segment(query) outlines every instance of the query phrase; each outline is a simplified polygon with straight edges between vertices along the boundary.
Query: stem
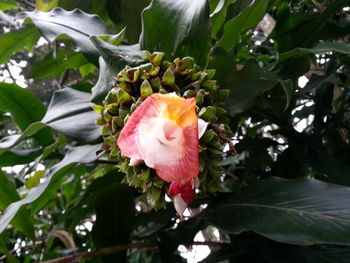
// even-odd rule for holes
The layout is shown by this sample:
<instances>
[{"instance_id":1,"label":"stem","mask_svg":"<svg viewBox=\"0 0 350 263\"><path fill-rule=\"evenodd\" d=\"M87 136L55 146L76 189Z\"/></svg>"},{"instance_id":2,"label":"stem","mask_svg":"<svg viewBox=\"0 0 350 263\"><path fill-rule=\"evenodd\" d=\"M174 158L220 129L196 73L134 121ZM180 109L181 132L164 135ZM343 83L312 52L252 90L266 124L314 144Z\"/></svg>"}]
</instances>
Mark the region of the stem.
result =
<instances>
[{"instance_id":1,"label":"stem","mask_svg":"<svg viewBox=\"0 0 350 263\"><path fill-rule=\"evenodd\" d=\"M229 151L230 155L236 155L237 153L237 152L233 143L231 139L226 135L225 128L220 126L221 125L214 124L210 124L210 127L214 129L215 130L222 141L227 143L229 146Z\"/></svg>"},{"instance_id":2,"label":"stem","mask_svg":"<svg viewBox=\"0 0 350 263\"><path fill-rule=\"evenodd\" d=\"M41 263L69 263L75 261L77 261L83 259L97 256L102 255L108 255L113 254L133 248L140 248L140 249L144 248L152 250L154 250L158 249L158 247L156 243L152 242L145 242L143 243L131 243L131 244L115 246L94 251L84 252L73 255L58 258L51 260L46 261ZM191 245L207 246L221 248L222 246L227 245L227 243L219 242L206 241L204 242L193 242Z\"/></svg>"}]
</instances>

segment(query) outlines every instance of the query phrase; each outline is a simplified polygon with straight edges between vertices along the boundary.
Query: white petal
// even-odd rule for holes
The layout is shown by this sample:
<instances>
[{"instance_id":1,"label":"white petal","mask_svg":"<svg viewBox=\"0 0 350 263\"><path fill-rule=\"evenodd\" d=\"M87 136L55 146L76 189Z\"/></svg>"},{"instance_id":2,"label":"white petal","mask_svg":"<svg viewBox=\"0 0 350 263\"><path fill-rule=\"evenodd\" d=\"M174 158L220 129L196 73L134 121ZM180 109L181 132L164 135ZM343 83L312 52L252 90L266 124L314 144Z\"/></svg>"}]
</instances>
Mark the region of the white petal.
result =
<instances>
[{"instance_id":1,"label":"white petal","mask_svg":"<svg viewBox=\"0 0 350 263\"><path fill-rule=\"evenodd\" d=\"M203 120L204 119L198 118L198 138L201 138L205 132L207 128L208 124L208 123Z\"/></svg>"},{"instance_id":2,"label":"white petal","mask_svg":"<svg viewBox=\"0 0 350 263\"><path fill-rule=\"evenodd\" d=\"M144 122L139 124L138 130L137 143L138 149L146 165L151 168L154 168L155 164L160 163L164 164L176 162L179 156L181 156L181 152L183 149L182 143L183 137L183 131L181 127L176 127L176 124L169 123L168 124L169 120L164 118L157 117L148 120ZM171 134L172 140L167 140L164 131L164 125L173 125L174 129L173 129Z\"/></svg>"},{"instance_id":3,"label":"white petal","mask_svg":"<svg viewBox=\"0 0 350 263\"><path fill-rule=\"evenodd\" d=\"M136 166L142 163L143 161L143 160L132 158L130 158L129 166Z\"/></svg>"},{"instance_id":4,"label":"white petal","mask_svg":"<svg viewBox=\"0 0 350 263\"><path fill-rule=\"evenodd\" d=\"M183 200L180 194L179 194L175 196L174 196L173 200L174 204L174 206L178 214L182 217L183 213L187 207L187 203Z\"/></svg>"}]
</instances>

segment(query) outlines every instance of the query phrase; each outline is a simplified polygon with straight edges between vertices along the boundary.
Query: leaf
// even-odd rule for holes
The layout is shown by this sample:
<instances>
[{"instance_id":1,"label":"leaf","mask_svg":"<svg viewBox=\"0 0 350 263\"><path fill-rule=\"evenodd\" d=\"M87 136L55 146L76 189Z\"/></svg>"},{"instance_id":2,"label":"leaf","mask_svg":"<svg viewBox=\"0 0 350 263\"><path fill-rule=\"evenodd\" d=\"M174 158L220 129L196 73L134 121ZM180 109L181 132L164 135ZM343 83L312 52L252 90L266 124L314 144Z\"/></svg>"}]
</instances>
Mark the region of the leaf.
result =
<instances>
[{"instance_id":1,"label":"leaf","mask_svg":"<svg viewBox=\"0 0 350 263\"><path fill-rule=\"evenodd\" d=\"M21 50L25 49L31 49L35 43L39 40L40 35L35 27L28 27L21 30L16 31L12 31L0 35L0 64L4 64L7 63L14 53Z\"/></svg>"},{"instance_id":2,"label":"leaf","mask_svg":"<svg viewBox=\"0 0 350 263\"><path fill-rule=\"evenodd\" d=\"M102 192L98 194L95 201L96 219L92 232L92 237L94 244L97 249L117 245L128 244L131 233L135 211L135 204L133 194L128 185L118 183L114 183ZM102 257L103 262L125 262L126 256L126 251Z\"/></svg>"},{"instance_id":3,"label":"leaf","mask_svg":"<svg viewBox=\"0 0 350 263\"><path fill-rule=\"evenodd\" d=\"M56 52L51 52L44 58L39 61L33 65L29 73L26 77L31 78L37 79L42 78L53 77L58 76L62 74L68 69L76 68L88 63L87 59L80 53L65 51L67 50L60 50L60 49Z\"/></svg>"},{"instance_id":4,"label":"leaf","mask_svg":"<svg viewBox=\"0 0 350 263\"><path fill-rule=\"evenodd\" d=\"M17 3L14 1L8 1L8 0L6 1L2 0L4 1L0 1L0 10L4 11L5 10L16 8L18 8L19 7Z\"/></svg>"},{"instance_id":5,"label":"leaf","mask_svg":"<svg viewBox=\"0 0 350 263\"><path fill-rule=\"evenodd\" d=\"M280 82L283 89L286 95L287 100L286 103L286 107L285 105L284 111L286 111L289 107L293 97L294 88L293 86L293 82L289 79Z\"/></svg>"},{"instance_id":6,"label":"leaf","mask_svg":"<svg viewBox=\"0 0 350 263\"><path fill-rule=\"evenodd\" d=\"M147 6L149 1L145 0L122 0L116 1L112 0L108 0L107 3L106 8L110 18L116 25L120 23L126 26L127 30L126 31L126 37L129 44L134 44L138 42L140 37L141 29L141 13L146 6Z\"/></svg>"},{"instance_id":7,"label":"leaf","mask_svg":"<svg viewBox=\"0 0 350 263\"><path fill-rule=\"evenodd\" d=\"M21 151L15 150L10 150L5 153L1 154L0 163L0 167L13 166L23 164L27 164L32 162L41 154L42 150L41 146L40 148L36 148L28 150L19 150ZM1 153L2 149L0 149Z\"/></svg>"},{"instance_id":8,"label":"leaf","mask_svg":"<svg viewBox=\"0 0 350 263\"><path fill-rule=\"evenodd\" d=\"M101 147L101 143L96 145L87 145L75 147L70 149L66 154L63 160L55 165L50 169L46 175L46 181L31 189L26 196L26 197L16 202L11 203L2 214L0 218L0 234L5 230L7 226L15 216L20 208L24 205L31 203L39 198L45 191L50 185L51 181L55 180L55 178L59 177L67 171L71 169L78 163L90 163L95 161L99 156L95 153Z\"/></svg>"},{"instance_id":9,"label":"leaf","mask_svg":"<svg viewBox=\"0 0 350 263\"><path fill-rule=\"evenodd\" d=\"M171 0L153 0L150 5L142 11L142 31L140 39L141 50L158 51L165 52L167 58L189 56L194 58L197 64L202 67L206 66L209 58L210 44L210 32L209 3L205 0L190 1L186 0L178 0L175 2Z\"/></svg>"},{"instance_id":10,"label":"leaf","mask_svg":"<svg viewBox=\"0 0 350 263\"><path fill-rule=\"evenodd\" d=\"M96 49L89 40L89 37L93 35L99 35L108 34L107 28L103 21L96 15L90 15L78 9L71 11L66 11L61 8L55 8L48 12L35 11L29 12L23 12L18 15L18 20L23 20L27 18L31 19L33 23L39 30L44 38L51 42L55 40L59 36L64 35L68 36L85 55L95 63L99 55Z\"/></svg>"},{"instance_id":11,"label":"leaf","mask_svg":"<svg viewBox=\"0 0 350 263\"><path fill-rule=\"evenodd\" d=\"M35 1L36 9L37 10L41 11L46 12L58 6L59 2L59 0L37 0Z\"/></svg>"},{"instance_id":12,"label":"leaf","mask_svg":"<svg viewBox=\"0 0 350 263\"><path fill-rule=\"evenodd\" d=\"M242 70L234 72L231 76L230 93L226 104L230 114L233 116L245 111L250 108L254 106L260 96L266 91L272 89L276 85L277 81L277 76L271 72L267 73L261 68L259 66L255 61L249 60L244 66Z\"/></svg>"},{"instance_id":13,"label":"leaf","mask_svg":"<svg viewBox=\"0 0 350 263\"><path fill-rule=\"evenodd\" d=\"M0 186L1 184L0 191L0 210L4 210L8 205L20 199L20 198L14 186L9 180L6 174L0 170ZM33 238L34 238L34 229L32 220L30 218L28 211L22 209L12 221L12 225L17 229L22 232L27 236Z\"/></svg>"},{"instance_id":14,"label":"leaf","mask_svg":"<svg viewBox=\"0 0 350 263\"><path fill-rule=\"evenodd\" d=\"M225 22L227 12L227 8L232 4L236 2L236 0L230 0L226 1L224 0L220 0L218 4L213 12L210 16L212 25L211 33L212 39L213 37L216 41L218 38L218 36L217 36L219 32L222 28Z\"/></svg>"},{"instance_id":15,"label":"leaf","mask_svg":"<svg viewBox=\"0 0 350 263\"><path fill-rule=\"evenodd\" d=\"M99 37L94 36L89 38L99 51L101 55L104 59L106 63L114 68L119 71L127 65L131 67L140 65L147 60L146 56L140 49L138 45L127 46L125 45L115 46L99 38Z\"/></svg>"},{"instance_id":16,"label":"leaf","mask_svg":"<svg viewBox=\"0 0 350 263\"><path fill-rule=\"evenodd\" d=\"M8 262L11 263L19 263L19 261L9 252L5 243L1 238L0 241L0 254L4 254L5 255Z\"/></svg>"},{"instance_id":17,"label":"leaf","mask_svg":"<svg viewBox=\"0 0 350 263\"><path fill-rule=\"evenodd\" d=\"M253 231L276 241L286 243L300 245L323 244L330 244L349 245L350 223L350 211L348 201L350 197L350 189L347 187L325 183L317 180L304 178L289 180L271 177L273 178L258 181L250 185L237 196L229 198L225 201L212 204L205 212L205 216L210 223L230 233L237 234L249 230Z\"/></svg>"},{"instance_id":18,"label":"leaf","mask_svg":"<svg viewBox=\"0 0 350 263\"><path fill-rule=\"evenodd\" d=\"M238 41L241 33L252 27L256 26L260 22L264 15L266 11L268 5L268 1L261 1L255 0L239 14L235 17L226 23L224 27L223 35L217 43L217 45L224 48L228 51L232 50L234 48Z\"/></svg>"},{"instance_id":19,"label":"leaf","mask_svg":"<svg viewBox=\"0 0 350 263\"><path fill-rule=\"evenodd\" d=\"M22 140L31 136L38 132L40 130L46 127L47 127L47 125L43 123L39 122L35 122L28 126L22 134L13 135L5 137L3 137L0 141L0 156L15 145Z\"/></svg>"},{"instance_id":20,"label":"leaf","mask_svg":"<svg viewBox=\"0 0 350 263\"><path fill-rule=\"evenodd\" d=\"M44 106L41 101L37 99L33 93L29 90L18 86L16 84L0 83L0 109L9 112L16 123L23 132L28 126L34 122L41 120L44 115L46 110ZM52 142L52 134L50 130L46 129L37 134L34 138L42 145L46 145Z\"/></svg>"},{"instance_id":21,"label":"leaf","mask_svg":"<svg viewBox=\"0 0 350 263\"><path fill-rule=\"evenodd\" d=\"M54 94L48 108L47 112L42 121L44 123L68 137L85 142L89 142L97 140L100 136L100 127L97 126L95 122L99 115L95 112L92 109L90 101L91 94L67 88L54 92Z\"/></svg>"},{"instance_id":22,"label":"leaf","mask_svg":"<svg viewBox=\"0 0 350 263\"><path fill-rule=\"evenodd\" d=\"M311 49L303 48L296 48L286 52L280 54L279 59L279 63L284 62L284 61L293 57L298 57L313 54L322 54L330 52L336 52L342 54L350 54L350 44L345 43L341 42L321 42L316 45L312 48Z\"/></svg>"},{"instance_id":23,"label":"leaf","mask_svg":"<svg viewBox=\"0 0 350 263\"><path fill-rule=\"evenodd\" d=\"M92 89L92 95L91 100L93 103L100 104L105 97L108 93L115 85L115 81L114 77L116 76L119 71L119 70L114 68L114 67L109 66L101 56L99 59L99 75L98 80L96 84Z\"/></svg>"}]
</instances>

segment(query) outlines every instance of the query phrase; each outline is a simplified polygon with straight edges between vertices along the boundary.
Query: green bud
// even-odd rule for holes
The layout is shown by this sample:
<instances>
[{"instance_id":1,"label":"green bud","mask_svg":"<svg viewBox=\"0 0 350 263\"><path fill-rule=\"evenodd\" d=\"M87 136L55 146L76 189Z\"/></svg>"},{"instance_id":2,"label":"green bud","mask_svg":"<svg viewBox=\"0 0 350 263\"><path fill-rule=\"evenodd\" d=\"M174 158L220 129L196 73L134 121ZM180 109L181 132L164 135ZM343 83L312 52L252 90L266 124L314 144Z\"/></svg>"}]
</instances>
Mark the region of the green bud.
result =
<instances>
[{"instance_id":1,"label":"green bud","mask_svg":"<svg viewBox=\"0 0 350 263\"><path fill-rule=\"evenodd\" d=\"M224 101L222 100L224 100L229 96L230 90L226 89L218 89L217 94L218 98L217 96L218 100Z\"/></svg>"},{"instance_id":2,"label":"green bud","mask_svg":"<svg viewBox=\"0 0 350 263\"><path fill-rule=\"evenodd\" d=\"M119 115L121 118L125 118L129 113L129 109L126 107L123 106L119 108Z\"/></svg>"},{"instance_id":3,"label":"green bud","mask_svg":"<svg viewBox=\"0 0 350 263\"><path fill-rule=\"evenodd\" d=\"M110 134L110 130L111 130L109 125L107 124L103 126L102 129L101 134L102 136L106 136Z\"/></svg>"},{"instance_id":4,"label":"green bud","mask_svg":"<svg viewBox=\"0 0 350 263\"><path fill-rule=\"evenodd\" d=\"M105 108L103 106L99 105L96 105L92 106L93 110L98 113L102 114Z\"/></svg>"},{"instance_id":5,"label":"green bud","mask_svg":"<svg viewBox=\"0 0 350 263\"><path fill-rule=\"evenodd\" d=\"M216 86L216 80L205 80L207 81L202 82L202 86L205 88L210 90Z\"/></svg>"},{"instance_id":6,"label":"green bud","mask_svg":"<svg viewBox=\"0 0 350 263\"><path fill-rule=\"evenodd\" d=\"M166 53L160 52L154 52L151 57L150 60L153 65L157 67L159 66L165 54Z\"/></svg>"},{"instance_id":7,"label":"green bud","mask_svg":"<svg viewBox=\"0 0 350 263\"><path fill-rule=\"evenodd\" d=\"M118 100L120 104L124 104L126 102L130 101L131 99L130 95L127 92L120 88L116 88Z\"/></svg>"},{"instance_id":8,"label":"green bud","mask_svg":"<svg viewBox=\"0 0 350 263\"><path fill-rule=\"evenodd\" d=\"M108 111L107 108L105 111L104 109L103 116L105 120L105 121L109 122L112 118L112 117Z\"/></svg>"},{"instance_id":9,"label":"green bud","mask_svg":"<svg viewBox=\"0 0 350 263\"><path fill-rule=\"evenodd\" d=\"M161 82L158 76L157 78L156 78L152 80L151 79L151 84L153 88L153 90L159 91L161 88L162 87Z\"/></svg>"},{"instance_id":10,"label":"green bud","mask_svg":"<svg viewBox=\"0 0 350 263\"><path fill-rule=\"evenodd\" d=\"M96 119L96 124L99 125L104 125L106 123L103 117L101 115L100 117Z\"/></svg>"},{"instance_id":11,"label":"green bud","mask_svg":"<svg viewBox=\"0 0 350 263\"><path fill-rule=\"evenodd\" d=\"M215 107L213 106L210 106L202 108L198 115L198 117L202 118L203 120L208 121L212 123L214 123L217 119L216 114L217 112Z\"/></svg>"},{"instance_id":12,"label":"green bud","mask_svg":"<svg viewBox=\"0 0 350 263\"><path fill-rule=\"evenodd\" d=\"M122 127L124 126L124 122L122 118L120 116L116 116L112 118L112 125L115 125L115 129L117 127Z\"/></svg>"},{"instance_id":13,"label":"green bud","mask_svg":"<svg viewBox=\"0 0 350 263\"><path fill-rule=\"evenodd\" d=\"M184 57L179 61L177 65L178 69L178 71L182 74L188 74L192 72L193 71L194 63L194 59L191 57Z\"/></svg>"},{"instance_id":14,"label":"green bud","mask_svg":"<svg viewBox=\"0 0 350 263\"><path fill-rule=\"evenodd\" d=\"M147 80L144 80L142 83L140 88L141 92L141 97L145 98L151 95L152 93L153 95L153 91L152 88L150 84Z\"/></svg>"},{"instance_id":15,"label":"green bud","mask_svg":"<svg viewBox=\"0 0 350 263\"><path fill-rule=\"evenodd\" d=\"M183 97L187 98L191 98L195 96L195 91L191 90L186 90L183 95Z\"/></svg>"},{"instance_id":16,"label":"green bud","mask_svg":"<svg viewBox=\"0 0 350 263\"><path fill-rule=\"evenodd\" d=\"M203 104L204 100L204 95L203 95L199 93L197 93L196 98L196 105L200 105L199 106Z\"/></svg>"},{"instance_id":17,"label":"green bud","mask_svg":"<svg viewBox=\"0 0 350 263\"><path fill-rule=\"evenodd\" d=\"M166 72L164 74L162 78L162 84L168 85L171 86L175 83L175 77L171 69L169 67Z\"/></svg>"},{"instance_id":18,"label":"green bud","mask_svg":"<svg viewBox=\"0 0 350 263\"><path fill-rule=\"evenodd\" d=\"M191 84L194 88L199 89L200 89L202 84L201 81L196 81Z\"/></svg>"},{"instance_id":19,"label":"green bud","mask_svg":"<svg viewBox=\"0 0 350 263\"><path fill-rule=\"evenodd\" d=\"M214 75L215 75L216 71L215 69L212 69L204 71L207 73L207 79L209 80L213 79Z\"/></svg>"},{"instance_id":20,"label":"green bud","mask_svg":"<svg viewBox=\"0 0 350 263\"><path fill-rule=\"evenodd\" d=\"M202 137L199 139L205 144L206 144L213 140L215 132L212 130L206 130Z\"/></svg>"},{"instance_id":21,"label":"green bud","mask_svg":"<svg viewBox=\"0 0 350 263\"><path fill-rule=\"evenodd\" d=\"M116 92L114 92L114 88L115 89L114 87L107 95L104 100L106 104L117 103L118 103L118 100Z\"/></svg>"}]
</instances>

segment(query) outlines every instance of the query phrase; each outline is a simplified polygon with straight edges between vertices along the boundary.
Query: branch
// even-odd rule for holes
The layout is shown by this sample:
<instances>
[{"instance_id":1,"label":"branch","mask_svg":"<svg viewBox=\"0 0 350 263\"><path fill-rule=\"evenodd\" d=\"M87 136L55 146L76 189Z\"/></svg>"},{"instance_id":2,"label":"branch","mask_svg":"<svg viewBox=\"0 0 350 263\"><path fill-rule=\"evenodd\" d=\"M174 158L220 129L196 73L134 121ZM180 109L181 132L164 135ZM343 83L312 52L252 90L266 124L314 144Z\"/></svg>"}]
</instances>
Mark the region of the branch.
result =
<instances>
[{"instance_id":1,"label":"branch","mask_svg":"<svg viewBox=\"0 0 350 263\"><path fill-rule=\"evenodd\" d=\"M158 247L156 243L152 242L145 242L143 243L133 243L125 245L121 245L102 249L94 251L84 252L73 255L58 258L46 261L40 263L68 263L84 259L101 255L108 255L113 254L133 248L144 248L152 250L158 249ZM203 242L193 242L191 245L207 246L220 248L225 245L227 245L227 243L219 242L205 241Z\"/></svg>"}]
</instances>

